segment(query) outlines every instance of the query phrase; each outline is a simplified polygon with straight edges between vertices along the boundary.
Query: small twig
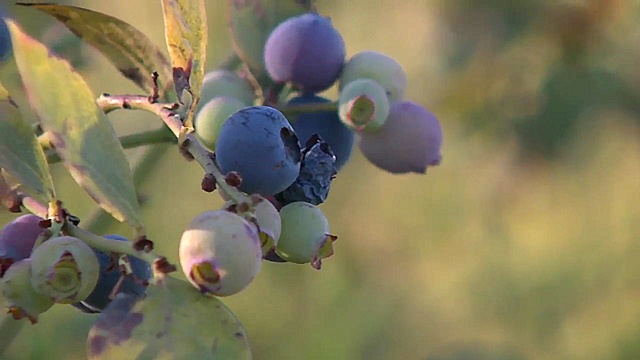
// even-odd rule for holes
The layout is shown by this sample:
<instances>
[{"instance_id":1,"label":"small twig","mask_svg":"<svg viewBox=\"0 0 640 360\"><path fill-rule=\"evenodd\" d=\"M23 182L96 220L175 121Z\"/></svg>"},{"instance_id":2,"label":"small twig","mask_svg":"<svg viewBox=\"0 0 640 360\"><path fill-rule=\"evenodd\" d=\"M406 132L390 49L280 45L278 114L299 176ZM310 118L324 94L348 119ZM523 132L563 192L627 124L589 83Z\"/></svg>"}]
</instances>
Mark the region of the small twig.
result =
<instances>
[{"instance_id":1,"label":"small twig","mask_svg":"<svg viewBox=\"0 0 640 360\"><path fill-rule=\"evenodd\" d=\"M112 111L117 109L134 110L144 110L153 113L161 118L166 125L173 133L176 138L182 137L184 140L180 146L192 156L200 165L204 170L206 174L211 174L215 179L219 189L225 192L233 201L238 203L247 201L248 197L243 194L235 188L229 185L225 181L225 176L216 165L213 159L213 153L200 144L193 133L185 133L185 128L179 115L174 112L180 105L176 104L150 103L148 96L136 95L117 95L113 96L102 94L97 101L101 108Z\"/></svg>"},{"instance_id":2,"label":"small twig","mask_svg":"<svg viewBox=\"0 0 640 360\"><path fill-rule=\"evenodd\" d=\"M63 228L66 234L78 238L94 249L108 253L113 252L133 256L139 258L159 268L159 271L168 272L174 271L175 267L168 263L166 257L157 255L150 251L140 251L135 248L136 242L113 241L93 233L87 230L80 228L66 220ZM22 198L22 205L34 214L47 219L48 207L40 203L27 195ZM163 264L163 267L156 266L158 264Z\"/></svg>"}]
</instances>

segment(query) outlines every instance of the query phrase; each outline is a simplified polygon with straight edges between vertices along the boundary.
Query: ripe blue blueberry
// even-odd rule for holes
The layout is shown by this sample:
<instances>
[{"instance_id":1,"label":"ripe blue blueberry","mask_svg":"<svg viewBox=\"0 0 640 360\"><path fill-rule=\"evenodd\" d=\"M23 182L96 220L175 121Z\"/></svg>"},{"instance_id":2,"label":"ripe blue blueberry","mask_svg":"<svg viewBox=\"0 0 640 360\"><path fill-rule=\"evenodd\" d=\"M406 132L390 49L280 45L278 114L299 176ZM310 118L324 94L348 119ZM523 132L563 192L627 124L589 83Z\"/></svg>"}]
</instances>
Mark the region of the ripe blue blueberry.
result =
<instances>
[{"instance_id":1,"label":"ripe blue blueberry","mask_svg":"<svg viewBox=\"0 0 640 360\"><path fill-rule=\"evenodd\" d=\"M293 129L283 114L273 108L265 106L254 106L237 111L224 122L221 128L215 145L216 161L222 171L226 173L233 171L237 172L242 179L239 189L247 193L256 193L265 196L270 196L282 191L292 184L299 175L301 157L300 144Z\"/></svg>"},{"instance_id":2,"label":"ripe blue blueberry","mask_svg":"<svg viewBox=\"0 0 640 360\"><path fill-rule=\"evenodd\" d=\"M4 19L7 15L6 9L0 4L0 61L4 60L11 54L12 46L11 35L9 30Z\"/></svg>"},{"instance_id":3,"label":"ripe blue blueberry","mask_svg":"<svg viewBox=\"0 0 640 360\"><path fill-rule=\"evenodd\" d=\"M100 272L98 282L91 294L81 302L72 304L75 307L85 312L101 312L111 301L114 296L119 293L124 293L140 297L144 296L146 289L146 283L151 277L151 270L149 264L138 258L129 256L125 256L129 263L133 274L123 275L120 270L117 262L112 261L112 257L108 254L94 249L95 254L98 259L100 266ZM105 238L116 241L129 241L120 235L104 235ZM124 277L120 283L121 276L125 276Z\"/></svg>"},{"instance_id":4,"label":"ripe blue blueberry","mask_svg":"<svg viewBox=\"0 0 640 360\"><path fill-rule=\"evenodd\" d=\"M354 144L355 133L345 126L340 119L337 112L311 112L298 115L292 123L293 128L302 144L304 144L310 139L312 135L317 134L327 143L335 155L336 159L334 166L339 171L348 161L351 155ZM289 101L289 105L298 105L322 103L326 103L330 102L328 99L313 95L295 97Z\"/></svg>"},{"instance_id":5,"label":"ripe blue blueberry","mask_svg":"<svg viewBox=\"0 0 640 360\"><path fill-rule=\"evenodd\" d=\"M344 65L346 53L344 40L341 35L333 26L330 20L316 13L309 13L290 18L277 26L270 34L265 45L265 63L267 71L273 80L277 82L290 82L296 85L305 93L316 93L328 89L337 80Z\"/></svg>"},{"instance_id":6,"label":"ripe blue blueberry","mask_svg":"<svg viewBox=\"0 0 640 360\"><path fill-rule=\"evenodd\" d=\"M390 113L385 123L378 131L359 133L359 147L363 155L373 164L385 171L396 174L407 173L426 173L428 167L439 165L442 160L441 149L443 138L442 129L436 116L420 105L410 101L403 101L394 104L391 108Z\"/></svg>"}]
</instances>

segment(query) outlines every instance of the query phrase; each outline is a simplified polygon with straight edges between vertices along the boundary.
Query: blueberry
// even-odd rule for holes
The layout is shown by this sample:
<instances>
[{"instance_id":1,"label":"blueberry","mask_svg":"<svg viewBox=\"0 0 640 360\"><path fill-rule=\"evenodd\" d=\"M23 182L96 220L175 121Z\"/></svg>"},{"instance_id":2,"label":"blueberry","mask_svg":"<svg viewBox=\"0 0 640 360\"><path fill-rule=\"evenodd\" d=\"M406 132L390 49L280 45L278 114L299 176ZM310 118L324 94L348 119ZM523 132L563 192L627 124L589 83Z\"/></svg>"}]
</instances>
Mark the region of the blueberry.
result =
<instances>
[{"instance_id":1,"label":"blueberry","mask_svg":"<svg viewBox=\"0 0 640 360\"><path fill-rule=\"evenodd\" d=\"M247 106L254 105L255 91L248 80L229 70L219 69L207 73L203 80L200 100L197 111L199 111L212 99L220 97L228 97L236 99Z\"/></svg>"},{"instance_id":2,"label":"blueberry","mask_svg":"<svg viewBox=\"0 0 640 360\"><path fill-rule=\"evenodd\" d=\"M280 210L280 214L282 221L282 231L279 243L276 248L276 254L281 258L289 262L301 264L309 263L316 269L320 269L322 260L333 255L333 243L338 237L329 234L329 223L322 211L317 206L303 202L295 202L285 206Z\"/></svg>"},{"instance_id":3,"label":"blueberry","mask_svg":"<svg viewBox=\"0 0 640 360\"><path fill-rule=\"evenodd\" d=\"M19 261L28 258L38 237L45 229L39 226L39 222L44 219L32 214L27 214L18 217L5 226L0 233L0 265L5 264L0 267L0 277L2 274L2 270L5 270L10 263Z\"/></svg>"},{"instance_id":4,"label":"blueberry","mask_svg":"<svg viewBox=\"0 0 640 360\"><path fill-rule=\"evenodd\" d=\"M282 191L294 182L299 173L301 159L300 144L294 130L282 113L270 107L262 106L254 106L237 111L224 122L221 128L215 145L216 161L220 168L225 173L236 171L242 179L239 189L247 193L256 193L265 196L270 196Z\"/></svg>"},{"instance_id":5,"label":"blueberry","mask_svg":"<svg viewBox=\"0 0 640 360\"><path fill-rule=\"evenodd\" d=\"M195 121L195 132L197 137L204 146L211 150L215 149L215 145L221 126L227 118L235 112L246 107L244 103L234 98L228 97L217 97L209 101L197 114Z\"/></svg>"},{"instance_id":6,"label":"blueberry","mask_svg":"<svg viewBox=\"0 0 640 360\"><path fill-rule=\"evenodd\" d=\"M48 239L36 248L31 255L31 283L36 292L47 296L57 303L68 304L84 300L94 289L98 281L100 268L99 262L91 248L78 238L67 236L61 236Z\"/></svg>"},{"instance_id":7,"label":"blueberry","mask_svg":"<svg viewBox=\"0 0 640 360\"><path fill-rule=\"evenodd\" d=\"M393 104L385 124L376 132L363 132L359 134L359 147L363 155L373 164L381 169L393 174L410 173L426 173L428 167L439 165L442 159L441 152L443 137L441 126L437 118L422 106L410 101L404 101Z\"/></svg>"},{"instance_id":8,"label":"blueberry","mask_svg":"<svg viewBox=\"0 0 640 360\"><path fill-rule=\"evenodd\" d=\"M328 196L331 182L334 178L337 172L334 165L336 160L335 156L327 143L323 141L319 135L315 135L311 137L303 151L303 159L301 167L300 174L294 183L275 197L278 202L284 205L295 202L302 201L316 205L323 203Z\"/></svg>"},{"instance_id":9,"label":"blueberry","mask_svg":"<svg viewBox=\"0 0 640 360\"><path fill-rule=\"evenodd\" d=\"M84 312L91 312L89 313L101 312L112 300L111 296L120 293L124 293L140 297L144 296L146 289L145 283L151 278L151 270L148 263L138 258L130 256L126 256L130 264L133 274L128 275L123 279L115 293L113 292L121 277L121 272L116 263L112 265L112 259L110 255L101 251L93 250L100 264L100 272L98 282L94 290L82 301L72 305ZM128 241L126 238L119 235L104 235L105 238L116 241Z\"/></svg>"},{"instance_id":10,"label":"blueberry","mask_svg":"<svg viewBox=\"0 0 640 360\"><path fill-rule=\"evenodd\" d=\"M27 318L33 323L37 323L37 316L51 308L54 303L50 297L36 292L31 283L32 272L31 267L32 263L32 259L24 259L15 263L6 271L5 275L0 281L0 290L9 311L15 319Z\"/></svg>"},{"instance_id":11,"label":"blueberry","mask_svg":"<svg viewBox=\"0 0 640 360\"><path fill-rule=\"evenodd\" d=\"M329 19L315 13L309 13L290 18L277 26L270 34L265 45L265 63L267 71L273 80L277 82L290 82L296 85L305 93L316 93L327 89L332 86L339 77L344 64L346 53L344 40L341 35L333 26Z\"/></svg>"},{"instance_id":12,"label":"blueberry","mask_svg":"<svg viewBox=\"0 0 640 360\"><path fill-rule=\"evenodd\" d=\"M384 88L374 80L370 79L359 79L349 83L340 91L339 104L339 115L344 124L350 128L359 131L368 131L375 130L381 127L386 120L389 113L389 101Z\"/></svg>"},{"instance_id":13,"label":"blueberry","mask_svg":"<svg viewBox=\"0 0 640 360\"><path fill-rule=\"evenodd\" d=\"M194 286L202 292L220 296L228 296L240 292L250 284L258 273L261 267L262 253L259 237L256 227L248 222L238 215L225 210L217 210L202 213L193 219L183 234L180 240L179 253L180 263L184 274Z\"/></svg>"},{"instance_id":14,"label":"blueberry","mask_svg":"<svg viewBox=\"0 0 640 360\"><path fill-rule=\"evenodd\" d=\"M391 104L404 98L407 86L407 76L402 66L394 59L382 53L375 51L363 51L354 55L347 63L344 68L340 78L340 90L353 81L365 78L374 80L384 88Z\"/></svg>"},{"instance_id":15,"label":"blueberry","mask_svg":"<svg viewBox=\"0 0 640 360\"><path fill-rule=\"evenodd\" d=\"M4 19L8 17L7 13L4 7L0 4L0 61L4 60L11 55L12 48L11 39L11 35L7 25Z\"/></svg>"},{"instance_id":16,"label":"blueberry","mask_svg":"<svg viewBox=\"0 0 640 360\"><path fill-rule=\"evenodd\" d=\"M354 144L355 134L341 122L337 112L310 112L299 115L292 123L293 128L302 144L306 143L310 139L312 135L317 134L329 145L336 157L335 168L339 171L348 161L351 155ZM313 95L293 97L288 104L295 105L323 103L331 102L328 99Z\"/></svg>"}]
</instances>

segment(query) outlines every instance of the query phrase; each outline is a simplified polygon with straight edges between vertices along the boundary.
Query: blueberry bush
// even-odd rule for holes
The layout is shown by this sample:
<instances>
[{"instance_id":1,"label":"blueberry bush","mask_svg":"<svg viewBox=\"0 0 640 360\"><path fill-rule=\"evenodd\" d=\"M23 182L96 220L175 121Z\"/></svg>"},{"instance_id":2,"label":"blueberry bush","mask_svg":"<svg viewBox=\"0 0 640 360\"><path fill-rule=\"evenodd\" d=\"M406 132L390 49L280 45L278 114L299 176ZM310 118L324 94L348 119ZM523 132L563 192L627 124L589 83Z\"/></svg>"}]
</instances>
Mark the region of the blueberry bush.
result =
<instances>
[{"instance_id":1,"label":"blueberry bush","mask_svg":"<svg viewBox=\"0 0 640 360\"><path fill-rule=\"evenodd\" d=\"M339 234L332 233L327 214L318 206L330 199L330 186L341 174L355 148L374 166L387 173L423 175L442 162L443 133L436 115L405 96L408 76L393 57L371 49L347 58L345 40L327 15L318 12L313 1L273 0L260 2L228 1L229 35L236 51L214 70L206 72L209 35L206 16L211 10L204 0L161 0L168 57L148 36L131 24L92 9L52 4L15 4L50 15L86 44L93 47L124 76L140 88L140 94L100 94L96 99L87 79L76 70L83 64L63 57L66 48L60 42L57 49L29 33L21 23L4 12L0 26L0 70L16 69L20 77L0 86L0 198L9 211L18 215L0 231L0 285L8 315L0 324L1 341L6 347L21 329L15 323L37 325L54 305L78 309L78 316L98 315L85 340L88 359L149 359L252 359L251 342L241 321L223 301L249 287L265 263L305 264L318 271L331 264L331 256L340 256ZM175 170L194 162L202 168L200 187L204 196L220 195L226 202L193 218L173 244L180 261L176 265L155 249L142 214L144 202L135 186L133 164L124 149L169 142L182 156ZM63 193L57 191L50 165L59 162L100 209L129 228L130 234L106 234L96 230L98 220L72 213ZM108 114L125 111L152 113L161 126L134 134L118 135ZM317 94L334 86L340 90L335 100ZM27 93L27 108L13 100L13 92Z\"/></svg>"}]
</instances>

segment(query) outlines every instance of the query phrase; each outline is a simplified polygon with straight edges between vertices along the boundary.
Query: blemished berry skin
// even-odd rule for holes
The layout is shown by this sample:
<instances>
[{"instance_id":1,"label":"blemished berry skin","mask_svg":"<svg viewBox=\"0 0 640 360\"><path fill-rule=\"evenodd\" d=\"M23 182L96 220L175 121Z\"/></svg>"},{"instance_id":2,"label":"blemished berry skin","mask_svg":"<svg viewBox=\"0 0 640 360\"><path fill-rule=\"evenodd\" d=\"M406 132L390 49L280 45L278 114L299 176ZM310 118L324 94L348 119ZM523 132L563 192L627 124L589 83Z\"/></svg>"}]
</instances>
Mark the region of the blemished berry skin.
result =
<instances>
[{"instance_id":1,"label":"blemished berry skin","mask_svg":"<svg viewBox=\"0 0 640 360\"><path fill-rule=\"evenodd\" d=\"M300 143L292 127L282 113L273 108L265 106L254 106L237 111L223 123L215 145L216 161L223 173L234 171L238 173L242 179L239 189L248 194L256 193L265 196L271 196L282 191L292 184L299 175L301 159Z\"/></svg>"},{"instance_id":2,"label":"blemished berry skin","mask_svg":"<svg viewBox=\"0 0 640 360\"><path fill-rule=\"evenodd\" d=\"M300 174L294 183L282 192L275 196L276 200L285 206L290 203L302 201L315 205L323 203L328 197L331 183L337 173L334 165L336 157L331 150L329 145L318 135L314 135L308 142L303 152L303 159L301 167Z\"/></svg>"},{"instance_id":3,"label":"blemished berry skin","mask_svg":"<svg viewBox=\"0 0 640 360\"><path fill-rule=\"evenodd\" d=\"M315 269L320 270L323 259L333 255L333 243L338 237L329 234L329 224L327 219L323 213L317 206L303 202L294 202L283 207L280 211L282 222L282 231L280 240L276 249L276 254L281 258L288 262L300 264L310 263Z\"/></svg>"},{"instance_id":4,"label":"blemished berry skin","mask_svg":"<svg viewBox=\"0 0 640 360\"><path fill-rule=\"evenodd\" d=\"M12 44L11 35L7 25L4 19L8 16L6 10L3 5L0 5L0 61L7 59L11 55L12 49Z\"/></svg>"},{"instance_id":5,"label":"blemished berry skin","mask_svg":"<svg viewBox=\"0 0 640 360\"><path fill-rule=\"evenodd\" d=\"M250 82L246 79L241 77L236 73L232 71L223 69L214 70L205 74L203 81L200 101L196 111L200 111L210 100L220 97L228 97L236 99L241 102L246 106L252 106L256 97L255 91Z\"/></svg>"},{"instance_id":6,"label":"blemished berry skin","mask_svg":"<svg viewBox=\"0 0 640 360\"><path fill-rule=\"evenodd\" d=\"M98 281L100 268L98 260L94 253L93 249L77 238L69 236L61 236L48 239L36 248L31 255L32 263L32 272L31 283L36 292L49 297L56 303L69 304L84 300L94 289Z\"/></svg>"},{"instance_id":7,"label":"blemished berry skin","mask_svg":"<svg viewBox=\"0 0 640 360\"><path fill-rule=\"evenodd\" d=\"M180 263L184 274L193 285L204 293L208 293L218 296L227 296L235 294L243 290L251 283L258 273L261 267L262 253L259 237L256 227L252 225L241 217L225 210L216 210L202 213L195 217L188 226L180 239L179 252Z\"/></svg>"},{"instance_id":8,"label":"blemished berry skin","mask_svg":"<svg viewBox=\"0 0 640 360\"><path fill-rule=\"evenodd\" d=\"M389 101L384 88L374 80L370 79L358 79L351 82L341 89L338 103L339 109L338 113L340 118L345 125L357 131L374 131L380 128L386 120L389 114L390 106Z\"/></svg>"},{"instance_id":9,"label":"blemished berry skin","mask_svg":"<svg viewBox=\"0 0 640 360\"><path fill-rule=\"evenodd\" d=\"M305 93L317 93L325 90L332 86L338 78L344 65L346 54L345 44L341 35L334 27L331 20L316 13L308 13L290 18L278 25L271 33L266 41L264 58L267 71L271 78L277 82L290 82L297 86Z\"/></svg>"},{"instance_id":10,"label":"blemished berry skin","mask_svg":"<svg viewBox=\"0 0 640 360\"><path fill-rule=\"evenodd\" d=\"M101 312L113 300L109 297L118 293L125 293L139 297L143 297L146 290L145 282L151 278L151 269L148 263L136 257L127 256L133 274L127 276L123 279L118 288L116 293L112 292L122 276L117 264L115 267L111 266L111 257L109 254L93 249L100 265L100 272L98 281L96 287L89 296L80 302L72 304L75 307L84 312L95 313ZM119 235L104 235L105 238L116 241L128 241L128 239Z\"/></svg>"},{"instance_id":11,"label":"blemished berry skin","mask_svg":"<svg viewBox=\"0 0 640 360\"><path fill-rule=\"evenodd\" d=\"M317 134L329 145L336 157L336 161L334 165L338 171L347 163L350 157L354 146L355 138L354 132L345 126L340 119L337 112L314 112L298 115L292 123L293 128L302 144L311 138L312 135ZM327 103L331 100L314 95L307 95L293 98L289 101L289 105L297 105L321 103Z\"/></svg>"},{"instance_id":12,"label":"blemished berry skin","mask_svg":"<svg viewBox=\"0 0 640 360\"><path fill-rule=\"evenodd\" d=\"M382 53L375 51L363 51L354 55L345 65L340 78L339 88L342 89L351 82L358 79L366 78L371 79L377 82L385 89L390 103L393 103L404 99L407 86L407 76L405 71L401 65L394 59Z\"/></svg>"},{"instance_id":13,"label":"blemished berry skin","mask_svg":"<svg viewBox=\"0 0 640 360\"><path fill-rule=\"evenodd\" d=\"M0 233L0 260L15 262L28 258L39 235L47 230L39 226L39 222L43 219L33 214L26 214L18 217L3 227Z\"/></svg>"},{"instance_id":14,"label":"blemished berry skin","mask_svg":"<svg viewBox=\"0 0 640 360\"><path fill-rule=\"evenodd\" d=\"M32 259L23 259L13 264L7 271L4 276L0 281L0 289L5 303L7 304L9 311L15 319L27 318L33 323L37 323L37 316L52 307L54 303L50 297L37 293L31 283L31 271Z\"/></svg>"},{"instance_id":15,"label":"blemished berry skin","mask_svg":"<svg viewBox=\"0 0 640 360\"><path fill-rule=\"evenodd\" d=\"M197 137L205 147L211 150L215 149L215 145L221 126L228 117L234 113L248 106L238 99L227 97L217 97L209 101L197 114L195 121L195 132Z\"/></svg>"},{"instance_id":16,"label":"blemished berry skin","mask_svg":"<svg viewBox=\"0 0 640 360\"><path fill-rule=\"evenodd\" d=\"M429 166L438 166L442 160L441 150L443 139L442 129L436 116L419 104L409 101L403 101L394 104L391 108L390 113L383 127L375 132L364 132L358 135L359 140L358 145L363 155L373 164L379 168L393 174L414 173L425 174Z\"/></svg>"}]
</instances>

